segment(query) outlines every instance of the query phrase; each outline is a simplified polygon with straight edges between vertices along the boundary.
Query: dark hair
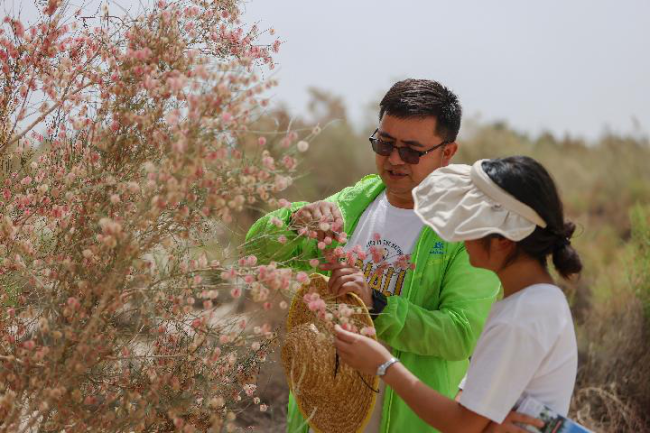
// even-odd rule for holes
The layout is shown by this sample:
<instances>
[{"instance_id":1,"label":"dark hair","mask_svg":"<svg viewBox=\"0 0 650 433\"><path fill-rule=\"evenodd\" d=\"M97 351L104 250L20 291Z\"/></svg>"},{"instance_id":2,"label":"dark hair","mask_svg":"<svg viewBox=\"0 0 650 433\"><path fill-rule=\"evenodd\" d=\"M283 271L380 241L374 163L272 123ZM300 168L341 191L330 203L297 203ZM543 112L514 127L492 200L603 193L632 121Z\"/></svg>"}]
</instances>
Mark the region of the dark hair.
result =
<instances>
[{"instance_id":1,"label":"dark hair","mask_svg":"<svg viewBox=\"0 0 650 433\"><path fill-rule=\"evenodd\" d=\"M409 118L417 118L436 117L436 133L446 142L452 143L456 140L461 125L462 109L457 96L450 90L436 81L419 79L408 79L395 83L389 90L380 102L379 121L386 114L402 119Z\"/></svg>"},{"instance_id":2,"label":"dark hair","mask_svg":"<svg viewBox=\"0 0 650 433\"><path fill-rule=\"evenodd\" d=\"M506 264L513 261L521 252L536 259L546 267L547 256L552 255L553 264L560 275L566 278L581 271L582 265L579 255L571 245L570 240L575 230L575 225L564 220L563 206L555 184L549 173L542 165L532 158L524 156L514 156L483 161L482 168L486 173L497 185L523 203L534 209L547 224L546 228L537 227L529 236L516 243L516 248L512 256L507 259Z\"/></svg>"}]
</instances>

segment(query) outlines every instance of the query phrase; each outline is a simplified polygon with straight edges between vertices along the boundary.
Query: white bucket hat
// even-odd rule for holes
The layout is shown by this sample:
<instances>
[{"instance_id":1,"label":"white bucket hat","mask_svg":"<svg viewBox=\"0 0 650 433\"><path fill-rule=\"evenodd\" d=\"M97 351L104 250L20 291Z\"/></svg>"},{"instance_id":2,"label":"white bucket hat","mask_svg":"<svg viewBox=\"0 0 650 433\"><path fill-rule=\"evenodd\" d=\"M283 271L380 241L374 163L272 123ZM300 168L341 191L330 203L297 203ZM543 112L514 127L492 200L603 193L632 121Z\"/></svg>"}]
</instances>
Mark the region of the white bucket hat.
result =
<instances>
[{"instance_id":1,"label":"white bucket hat","mask_svg":"<svg viewBox=\"0 0 650 433\"><path fill-rule=\"evenodd\" d=\"M412 192L415 204L414 211L424 222L435 230L444 241L453 242L479 239L491 234L498 234L514 241L520 241L532 233L537 226L546 227L546 222L530 207L519 201L492 181L482 168L482 159L472 165L454 164L437 169L424 179Z\"/></svg>"}]
</instances>

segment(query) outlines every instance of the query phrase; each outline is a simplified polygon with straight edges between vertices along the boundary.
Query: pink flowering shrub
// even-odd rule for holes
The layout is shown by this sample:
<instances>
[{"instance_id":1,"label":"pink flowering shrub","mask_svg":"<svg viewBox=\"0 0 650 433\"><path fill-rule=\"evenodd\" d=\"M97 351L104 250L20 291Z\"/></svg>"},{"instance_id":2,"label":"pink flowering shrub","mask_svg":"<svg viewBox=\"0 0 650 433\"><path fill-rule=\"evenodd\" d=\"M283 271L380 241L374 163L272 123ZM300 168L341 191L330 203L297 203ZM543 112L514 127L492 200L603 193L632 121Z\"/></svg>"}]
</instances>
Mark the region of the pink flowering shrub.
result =
<instances>
[{"instance_id":1,"label":"pink flowering shrub","mask_svg":"<svg viewBox=\"0 0 650 433\"><path fill-rule=\"evenodd\" d=\"M308 149L307 138L290 131L280 136L254 134L249 127L267 102L262 95L274 82L260 80L259 71L274 66L270 55L279 49L280 42L258 43L260 29L242 25L236 0L158 0L138 17L112 17L105 10L100 17L82 18L61 0L45 1L40 21L29 24L7 17L0 28L0 155L3 161L0 212L0 431L210 431L233 430L237 401L248 398L263 411L268 407L256 397L255 375L276 336L268 325L222 312L224 301L245 295L269 310L280 292L294 289L298 283L293 271L273 265L259 266L254 256L231 258L224 248L208 249L208 243L222 237L239 212L253 205L287 206L276 196L291 184L297 164L296 155Z\"/></svg>"}]
</instances>

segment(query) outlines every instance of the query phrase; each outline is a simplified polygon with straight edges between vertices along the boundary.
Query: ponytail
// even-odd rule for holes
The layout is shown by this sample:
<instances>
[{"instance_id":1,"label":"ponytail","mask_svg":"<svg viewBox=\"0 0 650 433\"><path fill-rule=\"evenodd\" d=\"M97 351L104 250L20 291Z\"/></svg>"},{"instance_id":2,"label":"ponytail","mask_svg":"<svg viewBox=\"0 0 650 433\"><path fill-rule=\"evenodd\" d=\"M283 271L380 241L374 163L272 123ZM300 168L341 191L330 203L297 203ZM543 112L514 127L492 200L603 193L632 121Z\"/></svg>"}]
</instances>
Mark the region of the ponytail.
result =
<instances>
[{"instance_id":1,"label":"ponytail","mask_svg":"<svg viewBox=\"0 0 650 433\"><path fill-rule=\"evenodd\" d=\"M560 238L557 240L552 252L552 260L555 268L561 276L565 279L574 274L578 274L582 269L582 262L577 252L572 246L570 240L576 228L572 222L566 222Z\"/></svg>"}]
</instances>

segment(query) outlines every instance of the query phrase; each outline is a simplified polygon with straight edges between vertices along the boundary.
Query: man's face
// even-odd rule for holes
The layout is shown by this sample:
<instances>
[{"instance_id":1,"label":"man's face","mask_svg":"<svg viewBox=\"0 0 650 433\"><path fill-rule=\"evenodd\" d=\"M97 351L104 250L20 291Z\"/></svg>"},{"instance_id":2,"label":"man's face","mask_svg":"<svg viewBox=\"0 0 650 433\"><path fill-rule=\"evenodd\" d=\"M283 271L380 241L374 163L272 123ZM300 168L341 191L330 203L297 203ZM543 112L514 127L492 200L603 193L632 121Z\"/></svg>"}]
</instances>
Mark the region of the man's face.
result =
<instances>
[{"instance_id":1,"label":"man's face","mask_svg":"<svg viewBox=\"0 0 650 433\"><path fill-rule=\"evenodd\" d=\"M390 156L375 155L377 170L387 187L386 191L389 202L394 206L404 208L413 208L413 200L411 192L424 178L436 169L447 165L457 149L456 143L450 143L420 157L418 164L409 164L404 162L395 148ZM383 141L393 143L396 148L406 146L421 152L431 149L445 141L435 134L436 126L436 117L402 119L385 114L380 123L378 131L375 136Z\"/></svg>"}]
</instances>

